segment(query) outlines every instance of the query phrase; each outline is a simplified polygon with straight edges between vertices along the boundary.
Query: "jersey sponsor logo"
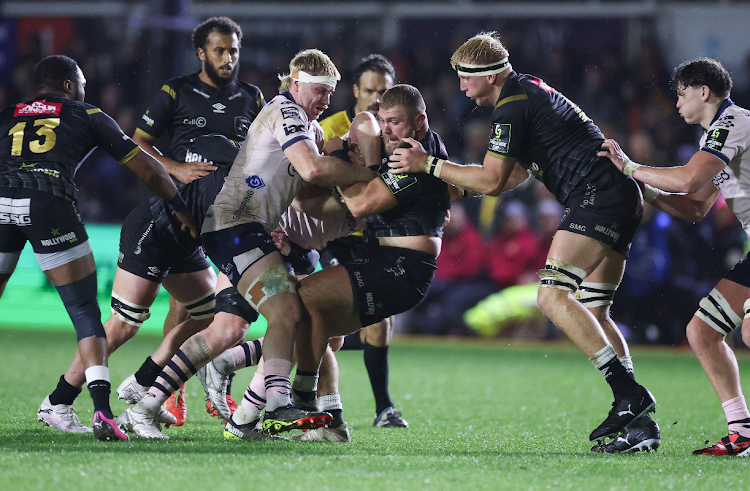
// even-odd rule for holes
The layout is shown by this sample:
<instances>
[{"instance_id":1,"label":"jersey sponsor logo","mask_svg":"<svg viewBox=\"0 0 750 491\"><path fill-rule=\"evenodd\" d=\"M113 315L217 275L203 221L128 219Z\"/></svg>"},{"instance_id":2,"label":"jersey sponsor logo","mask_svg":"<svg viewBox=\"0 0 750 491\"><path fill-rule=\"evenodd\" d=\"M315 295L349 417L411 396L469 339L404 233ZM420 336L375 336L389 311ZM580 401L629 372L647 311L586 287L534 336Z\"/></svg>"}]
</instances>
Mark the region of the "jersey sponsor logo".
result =
<instances>
[{"instance_id":1,"label":"jersey sponsor logo","mask_svg":"<svg viewBox=\"0 0 750 491\"><path fill-rule=\"evenodd\" d=\"M208 94L196 88L191 89L196 93L202 96L207 99L210 97Z\"/></svg>"},{"instance_id":2,"label":"jersey sponsor logo","mask_svg":"<svg viewBox=\"0 0 750 491\"><path fill-rule=\"evenodd\" d=\"M301 133L305 131L305 125L291 125L283 124L284 131L286 136L288 136L297 133Z\"/></svg>"},{"instance_id":3,"label":"jersey sponsor logo","mask_svg":"<svg viewBox=\"0 0 750 491\"><path fill-rule=\"evenodd\" d=\"M417 180L412 176L404 174L395 174L385 173L381 175L381 178L392 193L395 194L401 191L414 184ZM404 179L407 181L402 182Z\"/></svg>"},{"instance_id":4,"label":"jersey sponsor logo","mask_svg":"<svg viewBox=\"0 0 750 491\"><path fill-rule=\"evenodd\" d=\"M528 170L535 178L541 178L543 175L543 170L540 169L537 163L533 162L532 162Z\"/></svg>"},{"instance_id":5,"label":"jersey sponsor logo","mask_svg":"<svg viewBox=\"0 0 750 491\"><path fill-rule=\"evenodd\" d=\"M367 311L367 315L374 315L375 311L375 305L374 298L372 292L368 292L364 295L366 296Z\"/></svg>"},{"instance_id":6,"label":"jersey sponsor logo","mask_svg":"<svg viewBox=\"0 0 750 491\"><path fill-rule=\"evenodd\" d=\"M195 125L202 128L206 125L206 119L203 117L200 117L191 119L187 118L183 119L182 124L189 125Z\"/></svg>"},{"instance_id":7,"label":"jersey sponsor logo","mask_svg":"<svg viewBox=\"0 0 750 491\"><path fill-rule=\"evenodd\" d=\"M225 113L226 106L223 104L219 102L218 102L210 106L213 108L213 112L221 114Z\"/></svg>"},{"instance_id":8,"label":"jersey sponsor logo","mask_svg":"<svg viewBox=\"0 0 750 491\"><path fill-rule=\"evenodd\" d=\"M237 220L241 217L244 212L249 214L252 208L250 203L254 195L254 189L248 189L240 205L240 207L233 212L233 220Z\"/></svg>"},{"instance_id":9,"label":"jersey sponsor logo","mask_svg":"<svg viewBox=\"0 0 750 491\"><path fill-rule=\"evenodd\" d=\"M248 132L251 125L251 121L247 118L243 116L237 116L234 120L234 124L235 134L239 136L244 137Z\"/></svg>"},{"instance_id":10,"label":"jersey sponsor logo","mask_svg":"<svg viewBox=\"0 0 750 491\"><path fill-rule=\"evenodd\" d=\"M148 275L156 277L161 271L158 267L152 266L150 266L146 269L148 269L147 273Z\"/></svg>"},{"instance_id":11,"label":"jersey sponsor logo","mask_svg":"<svg viewBox=\"0 0 750 491\"><path fill-rule=\"evenodd\" d=\"M365 284L363 280L359 271L354 271L353 275L356 281L358 287L362 288L366 285ZM338 265L338 261L336 259L337 264L335 265ZM333 260L330 262L333 263Z\"/></svg>"},{"instance_id":12,"label":"jersey sponsor logo","mask_svg":"<svg viewBox=\"0 0 750 491\"><path fill-rule=\"evenodd\" d=\"M0 224L5 224L21 226L26 226L31 225L30 210L30 198L17 199L5 198L0 198Z\"/></svg>"},{"instance_id":13,"label":"jersey sponsor logo","mask_svg":"<svg viewBox=\"0 0 750 491\"><path fill-rule=\"evenodd\" d=\"M734 116L730 115L724 115L712 125L717 128L731 128L735 126L733 122L734 118Z\"/></svg>"},{"instance_id":14,"label":"jersey sponsor logo","mask_svg":"<svg viewBox=\"0 0 750 491\"><path fill-rule=\"evenodd\" d=\"M152 229L154 225L154 220L151 220L148 227L147 228L138 241L135 248L134 253L135 255L139 255L142 251L142 244L145 239L148 235Z\"/></svg>"},{"instance_id":15,"label":"jersey sponsor logo","mask_svg":"<svg viewBox=\"0 0 750 491\"><path fill-rule=\"evenodd\" d=\"M730 174L725 170L727 169L723 169L712 179L712 183L718 188L725 182L731 179L731 178Z\"/></svg>"},{"instance_id":16,"label":"jersey sponsor logo","mask_svg":"<svg viewBox=\"0 0 750 491\"><path fill-rule=\"evenodd\" d=\"M75 232L69 232L69 233L48 239L43 239L40 241L42 246L48 247L60 244L64 242L74 243L78 240ZM53 235L55 231L60 229L52 229Z\"/></svg>"},{"instance_id":17,"label":"jersey sponsor logo","mask_svg":"<svg viewBox=\"0 0 750 491\"><path fill-rule=\"evenodd\" d=\"M193 162L207 162L207 161L201 154L194 152L190 151L186 151L185 161L186 163Z\"/></svg>"},{"instance_id":18,"label":"jersey sponsor logo","mask_svg":"<svg viewBox=\"0 0 750 491\"><path fill-rule=\"evenodd\" d=\"M23 163L19 168L19 170L24 170L30 172L37 172L42 173L55 178L60 178L60 172L54 169L40 168L36 167L37 163L29 164Z\"/></svg>"},{"instance_id":19,"label":"jersey sponsor logo","mask_svg":"<svg viewBox=\"0 0 750 491\"><path fill-rule=\"evenodd\" d=\"M507 124L493 123L491 136L489 143L489 150L498 153L506 153L509 149L511 134L511 125Z\"/></svg>"},{"instance_id":20,"label":"jersey sponsor logo","mask_svg":"<svg viewBox=\"0 0 750 491\"><path fill-rule=\"evenodd\" d=\"M265 186L264 182L260 176L254 175L254 176L247 177L246 182L249 187L253 189L259 189Z\"/></svg>"},{"instance_id":21,"label":"jersey sponsor logo","mask_svg":"<svg viewBox=\"0 0 750 491\"><path fill-rule=\"evenodd\" d=\"M236 99L234 98L242 97L242 93L241 92L237 92L229 97L228 98L229 101Z\"/></svg>"},{"instance_id":22,"label":"jersey sponsor logo","mask_svg":"<svg viewBox=\"0 0 750 491\"><path fill-rule=\"evenodd\" d=\"M25 104L21 103L17 104L14 113L14 117L50 114L59 115L62 108L63 103L55 103L40 101L35 101L30 104Z\"/></svg>"},{"instance_id":23,"label":"jersey sponsor logo","mask_svg":"<svg viewBox=\"0 0 750 491\"><path fill-rule=\"evenodd\" d=\"M298 176L299 174L298 172L290 162L288 165L287 171L289 176L292 177Z\"/></svg>"},{"instance_id":24,"label":"jersey sponsor logo","mask_svg":"<svg viewBox=\"0 0 750 491\"><path fill-rule=\"evenodd\" d=\"M147 116L148 110L147 113L142 115L142 118L145 123L149 126L153 126L154 122L154 119L149 117L148 114Z\"/></svg>"},{"instance_id":25,"label":"jersey sponsor logo","mask_svg":"<svg viewBox=\"0 0 750 491\"><path fill-rule=\"evenodd\" d=\"M584 198L580 206L581 208L585 208L588 206L594 206L595 202L597 188L587 183L587 190L585 191Z\"/></svg>"},{"instance_id":26,"label":"jersey sponsor logo","mask_svg":"<svg viewBox=\"0 0 750 491\"><path fill-rule=\"evenodd\" d=\"M726 143L729 133L729 129L725 128L714 128L709 131L707 135L706 141L704 147L716 151L721 151Z\"/></svg>"},{"instance_id":27,"label":"jersey sponsor logo","mask_svg":"<svg viewBox=\"0 0 750 491\"><path fill-rule=\"evenodd\" d=\"M552 93L554 90L552 87L547 84L542 80L538 78L534 78L530 82L538 86L543 90L548 93Z\"/></svg>"},{"instance_id":28,"label":"jersey sponsor logo","mask_svg":"<svg viewBox=\"0 0 750 491\"><path fill-rule=\"evenodd\" d=\"M294 107L282 107L281 110L281 114L282 112L283 119L301 119L301 116L299 111L298 108Z\"/></svg>"}]
</instances>

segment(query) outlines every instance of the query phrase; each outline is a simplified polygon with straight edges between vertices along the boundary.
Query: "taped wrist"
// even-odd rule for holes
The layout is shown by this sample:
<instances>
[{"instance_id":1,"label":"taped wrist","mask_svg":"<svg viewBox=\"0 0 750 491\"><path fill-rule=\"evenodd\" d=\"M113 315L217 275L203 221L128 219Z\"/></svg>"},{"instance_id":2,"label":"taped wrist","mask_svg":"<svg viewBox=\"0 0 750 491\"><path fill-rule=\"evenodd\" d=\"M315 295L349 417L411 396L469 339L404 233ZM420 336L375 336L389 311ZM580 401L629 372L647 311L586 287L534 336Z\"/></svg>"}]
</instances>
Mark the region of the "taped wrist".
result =
<instances>
[{"instance_id":1,"label":"taped wrist","mask_svg":"<svg viewBox=\"0 0 750 491\"><path fill-rule=\"evenodd\" d=\"M633 174L641 165L630 160L628 160L625 164L622 173L627 176L632 176Z\"/></svg>"},{"instance_id":2,"label":"taped wrist","mask_svg":"<svg viewBox=\"0 0 750 491\"><path fill-rule=\"evenodd\" d=\"M643 183L644 187L643 194L644 202L651 203L657 199L660 195L665 194L661 190L647 184Z\"/></svg>"},{"instance_id":3,"label":"taped wrist","mask_svg":"<svg viewBox=\"0 0 750 491\"><path fill-rule=\"evenodd\" d=\"M443 167L446 161L432 156L428 156L427 161L425 167L425 173L432 175L437 178L439 178Z\"/></svg>"}]
</instances>

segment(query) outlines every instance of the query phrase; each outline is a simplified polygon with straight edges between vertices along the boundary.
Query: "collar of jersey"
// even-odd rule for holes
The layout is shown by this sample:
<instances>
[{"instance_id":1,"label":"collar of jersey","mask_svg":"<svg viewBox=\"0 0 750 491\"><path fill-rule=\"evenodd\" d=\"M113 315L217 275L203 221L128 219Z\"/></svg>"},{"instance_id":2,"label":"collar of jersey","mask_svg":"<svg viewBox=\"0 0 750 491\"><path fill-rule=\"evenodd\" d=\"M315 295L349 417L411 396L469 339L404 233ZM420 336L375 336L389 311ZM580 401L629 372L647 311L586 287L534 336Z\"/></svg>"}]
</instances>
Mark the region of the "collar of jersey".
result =
<instances>
[{"instance_id":1,"label":"collar of jersey","mask_svg":"<svg viewBox=\"0 0 750 491\"><path fill-rule=\"evenodd\" d=\"M286 91L281 94L279 94L287 98L296 104L296 102L290 92Z\"/></svg>"},{"instance_id":2,"label":"collar of jersey","mask_svg":"<svg viewBox=\"0 0 750 491\"><path fill-rule=\"evenodd\" d=\"M200 72L193 73L194 79L194 84L200 84L196 88L203 91L207 93L212 97L216 97L226 91L235 89L239 86L239 81L235 80L232 84L228 85L221 89L218 89L202 81L199 76Z\"/></svg>"},{"instance_id":3,"label":"collar of jersey","mask_svg":"<svg viewBox=\"0 0 750 491\"><path fill-rule=\"evenodd\" d=\"M711 122L711 125L722 115L726 108L734 104L734 102L730 99L732 98L727 98L719 107L719 108L716 114Z\"/></svg>"}]
</instances>

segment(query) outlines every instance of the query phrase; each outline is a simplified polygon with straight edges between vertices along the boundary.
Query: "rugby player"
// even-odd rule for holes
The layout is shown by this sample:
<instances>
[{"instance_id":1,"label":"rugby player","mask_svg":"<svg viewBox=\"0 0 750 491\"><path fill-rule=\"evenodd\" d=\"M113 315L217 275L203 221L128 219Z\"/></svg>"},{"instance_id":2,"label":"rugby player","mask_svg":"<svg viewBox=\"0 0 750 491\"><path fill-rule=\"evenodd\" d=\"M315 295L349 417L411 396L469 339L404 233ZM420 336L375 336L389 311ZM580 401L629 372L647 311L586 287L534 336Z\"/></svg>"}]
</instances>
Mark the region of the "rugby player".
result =
<instances>
[{"instance_id":1,"label":"rugby player","mask_svg":"<svg viewBox=\"0 0 750 491\"><path fill-rule=\"evenodd\" d=\"M677 107L682 118L689 124L699 124L705 131L700 140L700 149L684 166L664 168L644 166L631 161L614 140L605 140L599 155L607 157L626 175L631 176L645 185L644 198L654 207L675 216L693 221L704 218L721 192L730 209L739 219L746 233L750 234L750 183L745 175L750 169L750 111L736 106L729 97L732 86L731 76L719 61L709 58L700 58L680 64L672 75L672 86L677 92ZM737 360L724 337L741 325L743 342L750 347L750 263L744 257L699 304L699 308L687 326L687 337L722 404L728 424L728 434L712 446L694 451L698 455L750 456L750 415L741 387ZM619 438L612 446L623 446Z\"/></svg>"},{"instance_id":2,"label":"rugby player","mask_svg":"<svg viewBox=\"0 0 750 491\"><path fill-rule=\"evenodd\" d=\"M59 293L76 330L83 374L94 404L93 430L82 425L72 409L72 401L81 390L61 377L57 390L45 399L38 413L39 419L51 425L77 432L93 432L98 440L128 440L113 418L109 404L110 384L107 362L107 342L96 297L97 291L95 263L86 232L77 210L73 176L78 165L97 145L136 174L146 187L168 203L179 219L174 226L187 226L195 236L196 230L185 203L162 166L125 135L116 123L97 107L84 103L86 79L76 62L65 56L55 55L44 58L35 68L33 80L38 94L34 100L8 107L0 113L0 201L2 208L0 223L0 295L14 270L26 240L31 242L40 266Z\"/></svg>"},{"instance_id":3,"label":"rugby player","mask_svg":"<svg viewBox=\"0 0 750 491\"><path fill-rule=\"evenodd\" d=\"M379 176L369 181L338 189L344 203L354 217L367 217L366 241L351 260L308 276L301 281L299 292L307 314L298 332L298 366L293 385L295 396L306 406L315 399L319 365L330 337L348 334L414 307L424 298L433 277L440 248L443 225L449 205L450 194L447 184L432 176L421 174L394 176L388 173L387 161L404 137L421 141L430 154L447 160L445 148L439 136L429 128L424 101L418 90L410 85L396 85L383 94L378 115L379 124L369 112L361 112L355 119L352 132L358 134L358 143L367 163L375 161ZM301 439L332 441L336 426L334 421L327 427L307 432Z\"/></svg>"},{"instance_id":4,"label":"rugby player","mask_svg":"<svg viewBox=\"0 0 750 491\"><path fill-rule=\"evenodd\" d=\"M389 372L388 353L394 325L394 317L391 316L346 337L342 349L361 349L375 400L375 419L373 425L379 427L409 427L402 415L394 406L389 393ZM353 119L359 112L368 111L377 117L381 95L395 83L395 71L392 65L383 55L371 54L360 61L355 67L353 73L354 78L353 91L356 102L354 106L334 114L320 122L326 141L335 136L340 137L348 133ZM362 232L358 232L350 236L333 240L321 252L321 264L323 268L335 266L352 260L358 246L363 240Z\"/></svg>"},{"instance_id":5,"label":"rugby player","mask_svg":"<svg viewBox=\"0 0 750 491\"><path fill-rule=\"evenodd\" d=\"M589 358L611 387L615 401L606 419L589 436L593 442L616 436L655 408L655 400L649 391L635 381L627 344L609 314L610 306L624 269L631 242L642 215L642 197L634 180L605 165L597 154L604 139L600 130L575 104L537 77L514 72L508 60L508 52L495 32L475 35L454 52L450 62L458 73L461 90L479 105L494 107L489 148L482 165L462 166L430 156L415 140L409 140L412 148L396 149L389 163L393 174L425 172L464 189L484 194L497 195L518 185L532 175L543 183L567 209L550 248L545 268L540 271L541 285L538 294L538 306ZM643 420L637 424L651 424L648 416Z\"/></svg>"},{"instance_id":6,"label":"rugby player","mask_svg":"<svg viewBox=\"0 0 750 491\"><path fill-rule=\"evenodd\" d=\"M227 17L213 17L198 25L192 33L192 45L201 64L200 72L166 81L159 92L154 95L133 136L134 141L156 158L175 179L178 188L213 171L216 167L192 143L196 137L213 133L221 134L235 141L244 141L249 126L265 103L260 88L237 80L242 33L240 26ZM170 308L164 326L165 337L179 323L190 318L183 303L170 294ZM177 425L184 425L186 413L184 388L180 388L164 405L179 419ZM170 157L153 147L165 132ZM177 283L190 281L180 269L172 269L172 281ZM211 268L201 273L206 276L203 282L216 282L216 275ZM230 395L229 404L234 405Z\"/></svg>"},{"instance_id":7,"label":"rugby player","mask_svg":"<svg viewBox=\"0 0 750 491\"><path fill-rule=\"evenodd\" d=\"M330 422L329 413L302 410L292 405L290 381L295 335L301 312L296 282L289 274L270 234L277 227L283 212L287 209L305 181L322 186L346 186L371 179L373 172L332 157L320 155L322 130L316 120L327 107L340 75L330 58L318 50L306 50L297 54L290 63L290 74L281 77L280 94L262 109L250 128L247 139L202 225L202 241L205 251L248 304L267 319L268 326L264 344L266 405L263 428L272 434L297 428L311 428ZM247 322L238 315L218 311L212 323L206 330L191 337L181 348L184 357L174 357L139 403L127 410L121 417L136 434L157 439L161 433L155 420L160 404L188 378L216 356L242 339L247 329Z\"/></svg>"}]
</instances>

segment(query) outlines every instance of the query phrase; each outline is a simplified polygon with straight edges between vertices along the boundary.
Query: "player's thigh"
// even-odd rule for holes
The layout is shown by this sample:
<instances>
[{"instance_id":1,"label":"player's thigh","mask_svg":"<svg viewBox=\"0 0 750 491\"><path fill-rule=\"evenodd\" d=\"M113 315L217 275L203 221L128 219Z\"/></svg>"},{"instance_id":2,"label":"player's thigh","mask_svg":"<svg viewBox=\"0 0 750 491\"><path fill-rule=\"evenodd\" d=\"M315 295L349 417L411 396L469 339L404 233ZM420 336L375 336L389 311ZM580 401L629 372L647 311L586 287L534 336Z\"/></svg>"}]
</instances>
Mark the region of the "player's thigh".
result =
<instances>
[{"instance_id":1,"label":"player's thigh","mask_svg":"<svg viewBox=\"0 0 750 491\"><path fill-rule=\"evenodd\" d=\"M298 292L305 307L309 310L319 312L331 311L352 313L353 309L353 294L348 273L342 265L322 270L306 277L301 281Z\"/></svg>"},{"instance_id":2,"label":"player's thigh","mask_svg":"<svg viewBox=\"0 0 750 491\"><path fill-rule=\"evenodd\" d=\"M561 263L574 266L582 270L586 274L581 280L593 272L610 252L612 247L590 237L562 230L559 230L555 235L548 253L548 260L553 259Z\"/></svg>"},{"instance_id":3,"label":"player's thigh","mask_svg":"<svg viewBox=\"0 0 750 491\"><path fill-rule=\"evenodd\" d=\"M213 269L209 267L200 271L196 271L188 273L176 274L170 271L163 283L165 288L175 300L182 304L192 301L205 295L209 292L213 292L217 283L217 276Z\"/></svg>"},{"instance_id":4,"label":"player's thigh","mask_svg":"<svg viewBox=\"0 0 750 491\"><path fill-rule=\"evenodd\" d=\"M144 278L118 267L113 281L112 290L113 297L123 299L132 304L149 308L153 303L161 286L161 282Z\"/></svg>"}]
</instances>

